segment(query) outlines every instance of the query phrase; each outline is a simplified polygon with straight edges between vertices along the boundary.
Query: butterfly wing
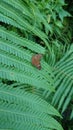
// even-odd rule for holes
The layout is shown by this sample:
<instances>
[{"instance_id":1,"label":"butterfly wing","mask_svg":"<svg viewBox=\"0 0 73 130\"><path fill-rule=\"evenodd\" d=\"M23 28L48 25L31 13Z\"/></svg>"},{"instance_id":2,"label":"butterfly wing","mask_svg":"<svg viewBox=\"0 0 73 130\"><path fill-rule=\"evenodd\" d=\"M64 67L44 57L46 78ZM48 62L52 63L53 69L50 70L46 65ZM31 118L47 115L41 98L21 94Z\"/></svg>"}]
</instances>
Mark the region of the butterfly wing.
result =
<instances>
[{"instance_id":1,"label":"butterfly wing","mask_svg":"<svg viewBox=\"0 0 73 130\"><path fill-rule=\"evenodd\" d=\"M33 65L40 70L41 68L40 60L42 56L41 54L37 54L33 56L32 57L32 65Z\"/></svg>"}]
</instances>

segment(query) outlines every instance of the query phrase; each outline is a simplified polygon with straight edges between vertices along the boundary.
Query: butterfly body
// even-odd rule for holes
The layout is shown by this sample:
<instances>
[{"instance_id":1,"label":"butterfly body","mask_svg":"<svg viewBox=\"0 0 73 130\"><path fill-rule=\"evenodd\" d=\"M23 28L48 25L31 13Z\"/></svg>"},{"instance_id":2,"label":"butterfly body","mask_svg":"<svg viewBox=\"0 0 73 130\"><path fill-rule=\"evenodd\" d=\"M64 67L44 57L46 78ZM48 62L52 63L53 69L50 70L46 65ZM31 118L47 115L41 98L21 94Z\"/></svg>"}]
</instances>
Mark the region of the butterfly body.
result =
<instances>
[{"instance_id":1,"label":"butterfly body","mask_svg":"<svg viewBox=\"0 0 73 130\"><path fill-rule=\"evenodd\" d=\"M38 69L39 69L40 71L41 67L40 61L42 56L41 54L35 54L37 55L33 55L32 58L32 65L33 65Z\"/></svg>"}]
</instances>

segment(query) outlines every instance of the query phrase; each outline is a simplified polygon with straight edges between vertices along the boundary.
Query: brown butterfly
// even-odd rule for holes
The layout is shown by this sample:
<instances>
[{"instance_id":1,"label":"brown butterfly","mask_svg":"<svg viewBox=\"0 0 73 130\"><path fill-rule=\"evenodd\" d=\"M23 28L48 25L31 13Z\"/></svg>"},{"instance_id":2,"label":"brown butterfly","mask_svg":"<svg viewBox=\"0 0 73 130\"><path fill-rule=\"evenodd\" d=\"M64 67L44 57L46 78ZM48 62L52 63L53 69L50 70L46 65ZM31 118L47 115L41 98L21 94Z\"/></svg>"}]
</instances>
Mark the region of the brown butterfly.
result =
<instances>
[{"instance_id":1,"label":"brown butterfly","mask_svg":"<svg viewBox=\"0 0 73 130\"><path fill-rule=\"evenodd\" d=\"M42 54L36 54L32 56L32 65L33 65L38 69L40 70L41 68L40 60L42 56Z\"/></svg>"}]
</instances>

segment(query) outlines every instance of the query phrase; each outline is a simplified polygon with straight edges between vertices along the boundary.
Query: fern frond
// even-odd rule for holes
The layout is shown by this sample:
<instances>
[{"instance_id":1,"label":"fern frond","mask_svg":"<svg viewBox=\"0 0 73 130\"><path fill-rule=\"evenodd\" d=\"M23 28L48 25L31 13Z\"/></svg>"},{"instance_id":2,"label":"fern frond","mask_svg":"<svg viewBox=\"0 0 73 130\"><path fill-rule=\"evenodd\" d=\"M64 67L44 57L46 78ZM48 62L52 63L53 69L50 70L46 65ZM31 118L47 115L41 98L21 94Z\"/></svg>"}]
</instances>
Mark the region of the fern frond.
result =
<instances>
[{"instance_id":1,"label":"fern frond","mask_svg":"<svg viewBox=\"0 0 73 130\"><path fill-rule=\"evenodd\" d=\"M27 8L27 6L25 6L25 2L23 2L22 0L21 1L19 0L14 1L14 0L11 0L11 2L9 0L6 1L6 0L1 0L4 1L6 3L12 6L12 7L15 7L18 10L23 13L22 14L26 15L26 16L30 17L31 19L33 19L33 15L32 12L29 11L30 10L30 8ZM25 7L25 8L24 8Z\"/></svg>"},{"instance_id":2,"label":"fern frond","mask_svg":"<svg viewBox=\"0 0 73 130\"><path fill-rule=\"evenodd\" d=\"M8 24L9 26L9 24L13 26L18 28L23 29L20 25L13 20L6 16L4 16L1 12L0 15L0 21Z\"/></svg>"},{"instance_id":3,"label":"fern frond","mask_svg":"<svg viewBox=\"0 0 73 130\"><path fill-rule=\"evenodd\" d=\"M33 108L33 111L35 107L35 109L37 111L41 111L44 115L44 113L48 113L50 115L55 115L61 117L61 116L57 111L57 110L44 100L42 99L38 96L30 93L31 92L26 92L25 89L23 90L19 88L20 87L15 88L11 85L3 84L1 81L0 86L0 98L1 100L5 100L5 99L9 102L16 102L16 104L21 104L22 107L23 105L23 101L25 102L24 106L25 104L30 106L29 109L32 110L31 107ZM39 104L39 105L36 105L36 103ZM5 97L6 94L6 99ZM24 97L25 94L25 99ZM42 111L41 109L42 106ZM21 100L20 98L21 96ZM34 104L34 107L33 106ZM36 107L37 106L37 109Z\"/></svg>"},{"instance_id":4,"label":"fern frond","mask_svg":"<svg viewBox=\"0 0 73 130\"><path fill-rule=\"evenodd\" d=\"M1 50L4 50L5 52L8 52L8 54L7 53L5 53L5 56L9 54L9 57L10 57L10 53L11 53L11 56L13 54L13 56L15 60L15 55L18 56L16 57L17 60L17 57L21 58L23 60L24 59L24 61L23 62L25 62L25 59L26 61L31 62L31 58L32 58L32 53L29 51L20 47L19 45L13 43L3 39L0 39L0 42L1 44L0 45ZM51 71L50 72L51 68L43 60L41 64L42 64L42 67L43 67L44 71L46 71L46 73L48 73L45 75L42 69L42 75L46 76L46 78L50 78L50 76L49 75L51 75L53 77L52 73L51 73ZM49 69L49 72L47 72L47 69ZM28 64L30 64L30 63L27 64L26 62L27 66L28 66ZM21 61L18 59L19 61L18 62ZM4 62L6 61L4 60ZM10 60L7 60L10 61ZM49 74L47 75L47 74ZM14 62L15 63L15 62ZM24 64L24 63L23 63ZM21 68L22 69L22 68ZM32 69L32 68L31 68ZM51 80L51 79L50 80ZM53 82L53 81L52 82Z\"/></svg>"},{"instance_id":5,"label":"fern frond","mask_svg":"<svg viewBox=\"0 0 73 130\"><path fill-rule=\"evenodd\" d=\"M55 50L61 53L61 50L65 50L58 45L62 42L64 44L71 39L70 30L68 34L70 36L66 39L64 34L62 38L61 32L63 28L63 21L65 16L71 16L62 8L65 4L64 1L53 1L49 0L49 1L25 0L0 0L0 24L1 22L0 31L0 129L27 130L63 130L61 124L56 119L56 117L61 118L61 116L58 112L53 106L53 105L61 111L64 112L72 99L73 91L73 45L70 49L62 59L56 64L56 59L60 60L62 54L56 58L57 53L55 53ZM40 59L41 69L39 70L32 65L32 56L37 53L38 54L42 54L42 58ZM48 53L48 62L46 63L44 59ZM52 48L53 41L58 49ZM53 98L46 98L50 95L54 95ZM52 106L48 102L52 100ZM55 94L51 93L56 90L57 90ZM36 93L43 93L40 95ZM61 41L61 42L56 42L54 41ZM50 62L50 65L46 64ZM44 99L44 95L47 97ZM72 112L71 119L73 115Z\"/></svg>"},{"instance_id":6,"label":"fern frond","mask_svg":"<svg viewBox=\"0 0 73 130\"><path fill-rule=\"evenodd\" d=\"M42 69L40 71L33 67L31 63L32 54L30 50L30 48L33 52L33 50L36 52L41 52L42 54L45 53L45 49L39 45L34 42L31 41L21 37L15 33L7 30L5 28L1 27L0 30L0 34L2 38L1 37L0 46L1 49L0 54L0 62L5 65L9 66L10 69L10 67L14 67L18 70L22 72L23 70L23 74L24 76L22 77L27 77L28 75L29 83L27 82L29 85L31 78L30 80L30 76L32 77L32 81L33 81L35 85L36 80L40 80L40 82L43 83L39 86L43 88L45 88L44 84L45 85L46 85L48 90L48 86L52 91L54 87L54 80L53 73L51 73L52 71L50 66L42 59L41 63ZM23 49L23 47L27 47L29 50ZM12 80L17 81L19 81L19 79L16 80L16 78ZM5 78L5 76L3 77ZM47 71L48 70L50 71ZM6 77L8 79L7 77L9 76ZM38 87L38 84L37 85Z\"/></svg>"},{"instance_id":7,"label":"fern frond","mask_svg":"<svg viewBox=\"0 0 73 130\"><path fill-rule=\"evenodd\" d=\"M48 37L42 32L42 31L35 27L34 27L31 25L29 23L23 16L23 15L19 10L15 10L17 9L11 6L8 6L10 5L3 1L0 1L0 12L6 16L14 20L14 22L15 20L17 24L18 23L22 28L23 26L24 30L26 29L27 30L31 32L32 32L43 40L46 40L44 39Z\"/></svg>"},{"instance_id":8,"label":"fern frond","mask_svg":"<svg viewBox=\"0 0 73 130\"><path fill-rule=\"evenodd\" d=\"M23 48L16 44L6 40L2 39L0 39L0 49L5 51L6 52L7 52L16 56L22 59L26 60L30 62L31 60L31 56L32 58L33 53L32 53L28 50L27 50L24 48Z\"/></svg>"},{"instance_id":9,"label":"fern frond","mask_svg":"<svg viewBox=\"0 0 73 130\"><path fill-rule=\"evenodd\" d=\"M28 1L24 2L21 0L20 2L19 0L10 2L9 0L5 1L6 0L3 0L4 2L12 6L13 7L14 7L21 12L24 16L24 17L27 16L27 18L31 19L34 27L35 25L39 28L41 25L42 27L41 23L43 22L44 25L47 29L48 30L52 31L51 30L50 28L51 28L48 23L47 20L48 19L45 19L39 9L40 8L37 8L35 4L31 2L26 2ZM33 21L34 19L34 23ZM29 22L30 22L30 21L29 20ZM39 24L39 27L38 26Z\"/></svg>"},{"instance_id":10,"label":"fern frond","mask_svg":"<svg viewBox=\"0 0 73 130\"><path fill-rule=\"evenodd\" d=\"M52 83L50 82L52 81L48 81L42 77L42 80L39 74L37 75L35 70L35 74L34 76L33 70L32 68L32 73L24 71L19 70L13 67L9 67L8 65L8 67L5 65L0 65L1 68L0 73L0 77L6 79L8 79L12 81L12 80L15 81L22 83L28 84L32 86L34 86L38 88L42 88L47 90L54 91L54 88ZM31 69L30 70L31 72Z\"/></svg>"},{"instance_id":11,"label":"fern frond","mask_svg":"<svg viewBox=\"0 0 73 130\"><path fill-rule=\"evenodd\" d=\"M44 130L46 127L46 130L51 129L52 129L52 130L57 128L57 130L63 130L61 126L55 119L51 117L51 115L55 115L60 116L60 115L52 106L42 99L37 96L35 96L35 95L28 92L22 91L24 90L16 89L15 89L11 87L6 85L1 83L0 86L0 118L1 116L0 121L0 128L5 128L3 127L9 128L7 124L11 124L9 125L11 129L13 128L14 130L14 124L16 129L19 122L19 124L21 124L18 128L18 129L22 129L23 130L25 126L25 128L29 129L27 130L30 130L31 127L31 130L35 129L35 130L39 129L38 130L42 129ZM3 120L5 120L5 125L3 125Z\"/></svg>"},{"instance_id":12,"label":"fern frond","mask_svg":"<svg viewBox=\"0 0 73 130\"><path fill-rule=\"evenodd\" d=\"M58 109L61 109L62 107L62 112L64 112L68 105L70 101L73 94L73 86L72 88L73 84L73 45L72 45L69 51L68 50L66 54L55 66L54 71L56 78L56 85L57 91L54 96L53 99L52 103L55 105L58 105Z\"/></svg>"},{"instance_id":13,"label":"fern frond","mask_svg":"<svg viewBox=\"0 0 73 130\"><path fill-rule=\"evenodd\" d=\"M32 40L29 40L25 38L21 37L14 32L6 30L6 28L0 26L0 36L6 40L7 39L18 45L20 45L22 48L22 46L25 47L26 47L31 50L38 53L44 54L45 52L45 48L44 48L36 43L31 41ZM33 46L33 47L32 48L32 46Z\"/></svg>"}]
</instances>

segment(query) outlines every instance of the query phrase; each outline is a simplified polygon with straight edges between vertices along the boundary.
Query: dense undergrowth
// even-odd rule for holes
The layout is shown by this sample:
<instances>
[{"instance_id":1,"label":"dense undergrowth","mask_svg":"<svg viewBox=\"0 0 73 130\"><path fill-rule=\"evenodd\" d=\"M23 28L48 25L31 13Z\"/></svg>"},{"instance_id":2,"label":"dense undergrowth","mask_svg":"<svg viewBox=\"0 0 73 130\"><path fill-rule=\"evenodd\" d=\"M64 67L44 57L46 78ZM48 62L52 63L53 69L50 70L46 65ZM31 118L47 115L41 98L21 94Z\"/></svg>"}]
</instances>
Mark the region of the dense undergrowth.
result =
<instances>
[{"instance_id":1,"label":"dense undergrowth","mask_svg":"<svg viewBox=\"0 0 73 130\"><path fill-rule=\"evenodd\" d=\"M73 130L73 2L70 0L34 0L0 0L0 129L19 130ZM43 54L40 62L41 66L40 70L33 66L31 62L32 56L38 54Z\"/></svg>"}]
</instances>

